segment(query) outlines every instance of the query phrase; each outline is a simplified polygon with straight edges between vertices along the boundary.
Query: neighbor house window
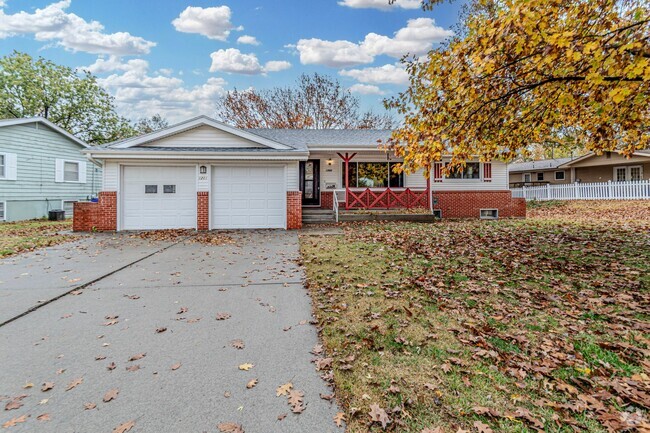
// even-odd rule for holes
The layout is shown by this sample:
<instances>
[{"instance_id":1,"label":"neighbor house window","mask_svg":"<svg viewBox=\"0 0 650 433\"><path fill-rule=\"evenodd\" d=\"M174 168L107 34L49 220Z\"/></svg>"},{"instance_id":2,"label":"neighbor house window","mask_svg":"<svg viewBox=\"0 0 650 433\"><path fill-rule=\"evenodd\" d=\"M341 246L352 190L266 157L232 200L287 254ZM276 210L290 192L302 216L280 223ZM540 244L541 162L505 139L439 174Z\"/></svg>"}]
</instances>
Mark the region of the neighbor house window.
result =
<instances>
[{"instance_id":1,"label":"neighbor house window","mask_svg":"<svg viewBox=\"0 0 650 433\"><path fill-rule=\"evenodd\" d=\"M498 209L481 209L480 212L480 218L483 219L497 219L498 217Z\"/></svg>"},{"instance_id":2,"label":"neighbor house window","mask_svg":"<svg viewBox=\"0 0 650 433\"><path fill-rule=\"evenodd\" d=\"M64 182L79 182L79 163L77 162L66 161L64 164Z\"/></svg>"},{"instance_id":3,"label":"neighbor house window","mask_svg":"<svg viewBox=\"0 0 650 433\"><path fill-rule=\"evenodd\" d=\"M531 173L524 173L523 176L523 182L527 183L531 182L532 177Z\"/></svg>"},{"instance_id":4,"label":"neighbor house window","mask_svg":"<svg viewBox=\"0 0 650 433\"><path fill-rule=\"evenodd\" d=\"M639 181L643 179L643 173L642 166L624 166L620 167L614 167L614 181L620 182L627 181Z\"/></svg>"},{"instance_id":5,"label":"neighbor house window","mask_svg":"<svg viewBox=\"0 0 650 433\"><path fill-rule=\"evenodd\" d=\"M480 179L480 163L476 162L467 163L465 167L461 169L459 168L451 171L447 177L449 179ZM530 181L530 177L529 179L526 181Z\"/></svg>"},{"instance_id":6,"label":"neighbor house window","mask_svg":"<svg viewBox=\"0 0 650 433\"><path fill-rule=\"evenodd\" d=\"M0 202L0 221L5 221L6 219L6 202Z\"/></svg>"},{"instance_id":7,"label":"neighbor house window","mask_svg":"<svg viewBox=\"0 0 650 433\"><path fill-rule=\"evenodd\" d=\"M537 181L543 181L544 179L544 173L542 172L538 172L537 175Z\"/></svg>"},{"instance_id":8,"label":"neighbor house window","mask_svg":"<svg viewBox=\"0 0 650 433\"><path fill-rule=\"evenodd\" d=\"M377 188L382 187L391 187L398 188L404 186L404 173L394 173L393 169L399 163L387 162L353 162L349 162L348 171L349 187ZM344 186L345 184L345 164L342 167L342 180Z\"/></svg>"},{"instance_id":9,"label":"neighbor house window","mask_svg":"<svg viewBox=\"0 0 650 433\"><path fill-rule=\"evenodd\" d=\"M0 154L0 178L5 178L6 176L6 158L4 154Z\"/></svg>"},{"instance_id":10,"label":"neighbor house window","mask_svg":"<svg viewBox=\"0 0 650 433\"><path fill-rule=\"evenodd\" d=\"M563 171L556 171L555 174L555 180L561 181L565 180L565 172Z\"/></svg>"}]
</instances>

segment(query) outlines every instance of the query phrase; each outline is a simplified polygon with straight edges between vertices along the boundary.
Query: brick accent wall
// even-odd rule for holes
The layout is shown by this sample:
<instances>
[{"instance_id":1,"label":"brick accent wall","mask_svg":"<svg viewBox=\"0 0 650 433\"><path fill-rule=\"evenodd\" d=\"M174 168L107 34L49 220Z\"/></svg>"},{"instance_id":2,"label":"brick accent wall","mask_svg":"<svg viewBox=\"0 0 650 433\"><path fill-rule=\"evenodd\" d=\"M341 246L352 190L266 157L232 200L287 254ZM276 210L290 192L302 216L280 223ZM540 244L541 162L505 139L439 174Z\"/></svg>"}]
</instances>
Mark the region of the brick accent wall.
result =
<instances>
[{"instance_id":1,"label":"brick accent wall","mask_svg":"<svg viewBox=\"0 0 650 433\"><path fill-rule=\"evenodd\" d=\"M302 229L302 195L301 191L287 191L287 229Z\"/></svg>"},{"instance_id":2,"label":"brick accent wall","mask_svg":"<svg viewBox=\"0 0 650 433\"><path fill-rule=\"evenodd\" d=\"M521 198L512 198L511 191L432 191L432 197L438 201L433 208L442 210L442 218L480 218L480 209L498 209L499 214L499 218L518 217L522 218L526 216L526 206L525 199Z\"/></svg>"},{"instance_id":3,"label":"brick accent wall","mask_svg":"<svg viewBox=\"0 0 650 433\"><path fill-rule=\"evenodd\" d=\"M333 196L334 192L332 191L323 191L325 192L321 192L321 199L320 208L325 209L333 209Z\"/></svg>"},{"instance_id":4,"label":"brick accent wall","mask_svg":"<svg viewBox=\"0 0 650 433\"><path fill-rule=\"evenodd\" d=\"M113 191L105 191L98 194L98 202L74 202L73 231L115 231L117 228L117 193Z\"/></svg>"},{"instance_id":5,"label":"brick accent wall","mask_svg":"<svg viewBox=\"0 0 650 433\"><path fill-rule=\"evenodd\" d=\"M209 192L205 191L198 191L197 194L197 229L202 231L209 230Z\"/></svg>"}]
</instances>

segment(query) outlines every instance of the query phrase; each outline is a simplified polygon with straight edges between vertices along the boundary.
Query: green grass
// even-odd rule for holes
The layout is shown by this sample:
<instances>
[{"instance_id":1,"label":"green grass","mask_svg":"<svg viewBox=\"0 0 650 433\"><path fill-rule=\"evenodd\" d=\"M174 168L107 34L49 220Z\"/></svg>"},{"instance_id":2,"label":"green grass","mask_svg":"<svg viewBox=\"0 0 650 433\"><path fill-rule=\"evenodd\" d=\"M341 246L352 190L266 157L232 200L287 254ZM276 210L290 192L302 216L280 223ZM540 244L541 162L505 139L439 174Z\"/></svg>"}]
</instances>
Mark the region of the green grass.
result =
<instances>
[{"instance_id":1,"label":"green grass","mask_svg":"<svg viewBox=\"0 0 650 433\"><path fill-rule=\"evenodd\" d=\"M78 237L68 232L72 229L71 221L55 222L44 220L31 220L27 221L4 223L0 223L0 258L6 257L23 252L54 245L74 239Z\"/></svg>"}]
</instances>

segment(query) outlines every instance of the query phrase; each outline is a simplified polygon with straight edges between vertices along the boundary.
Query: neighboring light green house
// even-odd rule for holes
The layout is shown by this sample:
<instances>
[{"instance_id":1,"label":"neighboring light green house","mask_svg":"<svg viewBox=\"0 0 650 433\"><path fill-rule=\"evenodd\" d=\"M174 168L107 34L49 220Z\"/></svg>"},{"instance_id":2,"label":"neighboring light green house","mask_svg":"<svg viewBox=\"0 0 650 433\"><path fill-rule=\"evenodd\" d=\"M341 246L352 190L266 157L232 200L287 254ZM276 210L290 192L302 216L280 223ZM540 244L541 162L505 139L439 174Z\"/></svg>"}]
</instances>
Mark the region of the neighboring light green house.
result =
<instances>
[{"instance_id":1,"label":"neighboring light green house","mask_svg":"<svg viewBox=\"0 0 650 433\"><path fill-rule=\"evenodd\" d=\"M102 171L100 166L88 161L82 150L90 146L44 118L35 117L0 120L0 221L14 221L46 217L49 210L65 209L67 218L72 216L73 205L74 201L89 200L96 195L101 184Z\"/></svg>"}]
</instances>

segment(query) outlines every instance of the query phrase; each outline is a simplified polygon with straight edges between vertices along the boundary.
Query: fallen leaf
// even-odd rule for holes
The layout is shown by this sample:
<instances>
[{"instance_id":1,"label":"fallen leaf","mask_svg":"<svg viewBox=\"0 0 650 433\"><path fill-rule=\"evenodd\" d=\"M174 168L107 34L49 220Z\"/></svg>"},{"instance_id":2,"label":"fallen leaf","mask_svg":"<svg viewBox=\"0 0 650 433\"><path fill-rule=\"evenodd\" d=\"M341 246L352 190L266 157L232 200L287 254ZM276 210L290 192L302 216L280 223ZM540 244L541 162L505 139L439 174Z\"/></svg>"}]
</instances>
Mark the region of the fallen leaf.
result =
<instances>
[{"instance_id":1,"label":"fallen leaf","mask_svg":"<svg viewBox=\"0 0 650 433\"><path fill-rule=\"evenodd\" d=\"M110 320L108 321L104 323L103 322L103 326L111 326L116 324L120 322L117 320Z\"/></svg>"},{"instance_id":2,"label":"fallen leaf","mask_svg":"<svg viewBox=\"0 0 650 433\"><path fill-rule=\"evenodd\" d=\"M132 365L128 367L126 367L126 371L133 372L138 371L140 369L140 365L139 365L135 364L137 365Z\"/></svg>"},{"instance_id":3,"label":"fallen leaf","mask_svg":"<svg viewBox=\"0 0 650 433\"><path fill-rule=\"evenodd\" d=\"M21 400L22 400L23 396L19 396L21 397L16 397L11 400L5 405L5 409L6 411L18 409L24 405Z\"/></svg>"},{"instance_id":4,"label":"fallen leaf","mask_svg":"<svg viewBox=\"0 0 650 433\"><path fill-rule=\"evenodd\" d=\"M113 362L111 362L107 367L108 370L111 371L115 369L116 368L116 364Z\"/></svg>"},{"instance_id":5,"label":"fallen leaf","mask_svg":"<svg viewBox=\"0 0 650 433\"><path fill-rule=\"evenodd\" d=\"M287 395L293 387L293 384L290 382L280 386L276 389L276 396Z\"/></svg>"},{"instance_id":6,"label":"fallen leaf","mask_svg":"<svg viewBox=\"0 0 650 433\"><path fill-rule=\"evenodd\" d=\"M221 433L245 433L242 426L240 424L232 423L228 422L230 423L221 423L217 425L217 427Z\"/></svg>"},{"instance_id":7,"label":"fallen leaf","mask_svg":"<svg viewBox=\"0 0 650 433\"><path fill-rule=\"evenodd\" d=\"M54 387L54 383L52 382L44 382L41 389L42 392L45 392L52 389Z\"/></svg>"},{"instance_id":8,"label":"fallen leaf","mask_svg":"<svg viewBox=\"0 0 650 433\"><path fill-rule=\"evenodd\" d=\"M7 428L15 426L16 424L25 422L29 416L30 415L22 415L22 416L15 418L12 419L8 421L3 424L3 428Z\"/></svg>"},{"instance_id":9,"label":"fallen leaf","mask_svg":"<svg viewBox=\"0 0 650 433\"><path fill-rule=\"evenodd\" d=\"M338 412L333 418L334 421L337 427L342 427L345 420L345 414L342 412Z\"/></svg>"},{"instance_id":10,"label":"fallen leaf","mask_svg":"<svg viewBox=\"0 0 650 433\"><path fill-rule=\"evenodd\" d=\"M155 330L156 333L162 333L166 331L168 329L165 327L160 327Z\"/></svg>"},{"instance_id":11,"label":"fallen leaf","mask_svg":"<svg viewBox=\"0 0 650 433\"><path fill-rule=\"evenodd\" d=\"M104 402L108 402L115 399L118 395L119 394L119 390L117 389L111 389L104 395L103 400Z\"/></svg>"},{"instance_id":12,"label":"fallen leaf","mask_svg":"<svg viewBox=\"0 0 650 433\"><path fill-rule=\"evenodd\" d=\"M83 377L75 379L71 382L70 382L65 390L66 391L68 391L83 383Z\"/></svg>"},{"instance_id":13,"label":"fallen leaf","mask_svg":"<svg viewBox=\"0 0 650 433\"><path fill-rule=\"evenodd\" d=\"M303 391L293 390L289 392L288 398L288 402L292 409L292 413L301 413L306 409L303 403L304 395Z\"/></svg>"},{"instance_id":14,"label":"fallen leaf","mask_svg":"<svg viewBox=\"0 0 650 433\"><path fill-rule=\"evenodd\" d=\"M239 367L238 367L240 370L247 371L254 367L254 365L249 363L246 363L239 365Z\"/></svg>"},{"instance_id":15,"label":"fallen leaf","mask_svg":"<svg viewBox=\"0 0 650 433\"><path fill-rule=\"evenodd\" d=\"M246 384L246 388L249 389L250 389L256 386L258 382L258 379L252 379Z\"/></svg>"},{"instance_id":16,"label":"fallen leaf","mask_svg":"<svg viewBox=\"0 0 650 433\"><path fill-rule=\"evenodd\" d=\"M218 312L216 316L216 320L220 321L229 319L231 316L231 314L227 312Z\"/></svg>"},{"instance_id":17,"label":"fallen leaf","mask_svg":"<svg viewBox=\"0 0 650 433\"><path fill-rule=\"evenodd\" d=\"M235 339L230 342L231 346L237 349L244 349L245 345L242 339Z\"/></svg>"},{"instance_id":18,"label":"fallen leaf","mask_svg":"<svg viewBox=\"0 0 650 433\"><path fill-rule=\"evenodd\" d=\"M183 314L187 312L188 310L189 309L185 307L181 307L179 311L175 314Z\"/></svg>"},{"instance_id":19,"label":"fallen leaf","mask_svg":"<svg viewBox=\"0 0 650 433\"><path fill-rule=\"evenodd\" d=\"M135 421L132 420L122 424L118 426L114 429L112 433L125 433L131 430L131 428L135 425Z\"/></svg>"},{"instance_id":20,"label":"fallen leaf","mask_svg":"<svg viewBox=\"0 0 650 433\"><path fill-rule=\"evenodd\" d=\"M129 362L139 360L145 357L146 355L146 353L141 353L139 354L133 355L132 357L128 359Z\"/></svg>"},{"instance_id":21,"label":"fallen leaf","mask_svg":"<svg viewBox=\"0 0 650 433\"><path fill-rule=\"evenodd\" d=\"M171 366L171 370L174 371L180 368L182 364L181 363L177 363Z\"/></svg>"},{"instance_id":22,"label":"fallen leaf","mask_svg":"<svg viewBox=\"0 0 650 433\"><path fill-rule=\"evenodd\" d=\"M441 427L437 427L434 429L429 428L425 428L420 432L423 433L444 433L444 431Z\"/></svg>"},{"instance_id":23,"label":"fallen leaf","mask_svg":"<svg viewBox=\"0 0 650 433\"><path fill-rule=\"evenodd\" d=\"M384 409L380 408L378 404L373 404L369 406L371 410L369 414L371 421L381 423L383 429L386 429L386 427L391 421L388 415Z\"/></svg>"},{"instance_id":24,"label":"fallen leaf","mask_svg":"<svg viewBox=\"0 0 650 433\"><path fill-rule=\"evenodd\" d=\"M42 414L37 417L37 420L42 421L50 421L51 419L50 414L46 413Z\"/></svg>"},{"instance_id":25,"label":"fallen leaf","mask_svg":"<svg viewBox=\"0 0 650 433\"><path fill-rule=\"evenodd\" d=\"M96 408L96 404L91 402L89 403L84 403L84 410L91 410Z\"/></svg>"},{"instance_id":26,"label":"fallen leaf","mask_svg":"<svg viewBox=\"0 0 650 433\"><path fill-rule=\"evenodd\" d=\"M34 385L34 384L30 382L31 383L26 383L23 387L23 389L28 389L33 387Z\"/></svg>"},{"instance_id":27,"label":"fallen leaf","mask_svg":"<svg viewBox=\"0 0 650 433\"><path fill-rule=\"evenodd\" d=\"M483 423L480 421L475 421L473 425L477 429L479 433L493 433L493 431L487 424Z\"/></svg>"},{"instance_id":28,"label":"fallen leaf","mask_svg":"<svg viewBox=\"0 0 650 433\"><path fill-rule=\"evenodd\" d=\"M98 355L100 356L96 356L95 359L97 361L106 359L106 356L102 355Z\"/></svg>"}]
</instances>

